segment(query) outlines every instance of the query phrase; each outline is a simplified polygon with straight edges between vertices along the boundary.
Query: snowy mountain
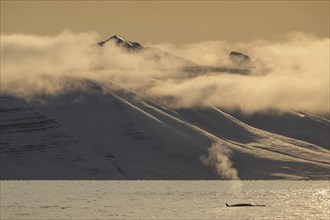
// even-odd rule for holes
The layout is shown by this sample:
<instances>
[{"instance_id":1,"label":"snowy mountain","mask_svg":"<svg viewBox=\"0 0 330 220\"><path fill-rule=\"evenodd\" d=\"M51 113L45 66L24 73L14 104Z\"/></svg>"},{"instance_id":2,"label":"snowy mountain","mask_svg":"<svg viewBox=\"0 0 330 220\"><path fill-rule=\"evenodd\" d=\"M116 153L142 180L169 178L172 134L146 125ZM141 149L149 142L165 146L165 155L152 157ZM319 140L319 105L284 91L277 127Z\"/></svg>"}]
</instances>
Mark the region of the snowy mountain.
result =
<instances>
[{"instance_id":1,"label":"snowy mountain","mask_svg":"<svg viewBox=\"0 0 330 220\"><path fill-rule=\"evenodd\" d=\"M111 37L104 41L103 41L96 43L100 46L102 46L106 43L110 42L114 42L118 45L124 48L131 50L136 50L143 49L143 46L136 42L129 41L118 35L115 35Z\"/></svg>"},{"instance_id":2,"label":"snowy mountain","mask_svg":"<svg viewBox=\"0 0 330 220\"><path fill-rule=\"evenodd\" d=\"M260 113L251 115L245 115L237 111L230 112L213 106L173 109L165 106L130 89L120 85L114 79L102 82L90 80L78 83L86 84L85 89L78 89L54 96L42 96L42 103L37 99L31 102L9 95L1 97L0 119L1 131L1 179L160 179L164 180L181 179L330 179L329 142L330 120L312 114L299 112L287 112L279 114ZM112 40L121 46L140 53L145 50L153 50L157 53L165 53L155 48L148 49L135 42L128 41L117 35L97 44L101 46ZM172 59L176 59L175 55L167 54ZM204 69L196 64L196 68Z\"/></svg>"},{"instance_id":3,"label":"snowy mountain","mask_svg":"<svg viewBox=\"0 0 330 220\"><path fill-rule=\"evenodd\" d=\"M239 52L233 51L232 50L229 56L229 58L235 61L236 62L250 62L251 60L252 59L248 56Z\"/></svg>"},{"instance_id":4,"label":"snowy mountain","mask_svg":"<svg viewBox=\"0 0 330 220\"><path fill-rule=\"evenodd\" d=\"M96 45L100 47L104 47L112 43L117 46L121 48L122 48L128 52L132 52L139 56L143 55L146 60L152 60L159 63L163 62L168 63L175 63L177 64L186 66L191 65L197 65L193 62L185 58L181 57L175 55L162 50L158 48L150 47L145 47L140 44L140 43L127 40L119 35L115 35L111 37L104 41L98 42Z\"/></svg>"}]
</instances>

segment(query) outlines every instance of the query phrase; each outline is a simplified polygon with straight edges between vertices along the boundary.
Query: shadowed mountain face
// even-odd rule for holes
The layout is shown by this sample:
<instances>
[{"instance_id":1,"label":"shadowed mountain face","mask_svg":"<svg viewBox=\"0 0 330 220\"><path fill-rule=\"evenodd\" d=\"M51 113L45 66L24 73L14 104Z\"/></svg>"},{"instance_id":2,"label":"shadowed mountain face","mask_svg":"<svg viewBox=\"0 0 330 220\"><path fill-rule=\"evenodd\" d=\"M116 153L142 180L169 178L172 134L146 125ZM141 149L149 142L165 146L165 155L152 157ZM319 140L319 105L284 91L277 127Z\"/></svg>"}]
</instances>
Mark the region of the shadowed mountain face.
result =
<instances>
[{"instance_id":1,"label":"shadowed mountain face","mask_svg":"<svg viewBox=\"0 0 330 220\"><path fill-rule=\"evenodd\" d=\"M85 82L77 82L81 86L57 96L46 95L40 98L42 102L29 102L10 96L0 96L1 106L0 111L1 139L0 143L1 163L1 179L128 179L167 180L230 179L227 174L234 173L234 177L246 180L257 179L329 179L329 132L330 124L328 119L306 113L296 112L286 112L279 114L262 113L247 116L237 112L228 112L215 106L175 109L163 105L156 101L143 96L132 89L116 84L116 79L108 78L103 82L90 80ZM127 49L129 53L138 56L147 51L147 57L180 61L186 70L180 73L182 78L210 72L222 72L248 75L250 69L239 67L202 66L158 49L145 47L135 42L128 41L117 35L106 40L98 43L98 49L112 49L103 46L108 42L115 42L116 45ZM242 62L251 62L249 56L233 51L228 58ZM153 83L153 79L144 79Z\"/></svg>"},{"instance_id":2,"label":"shadowed mountain face","mask_svg":"<svg viewBox=\"0 0 330 220\"><path fill-rule=\"evenodd\" d=\"M10 97L1 97L0 120L1 131L0 154L0 162L1 166L0 179L68 179L72 180L77 179L126 179L113 164L94 156L90 150L69 131L53 119L46 115L40 113L30 106Z\"/></svg>"}]
</instances>

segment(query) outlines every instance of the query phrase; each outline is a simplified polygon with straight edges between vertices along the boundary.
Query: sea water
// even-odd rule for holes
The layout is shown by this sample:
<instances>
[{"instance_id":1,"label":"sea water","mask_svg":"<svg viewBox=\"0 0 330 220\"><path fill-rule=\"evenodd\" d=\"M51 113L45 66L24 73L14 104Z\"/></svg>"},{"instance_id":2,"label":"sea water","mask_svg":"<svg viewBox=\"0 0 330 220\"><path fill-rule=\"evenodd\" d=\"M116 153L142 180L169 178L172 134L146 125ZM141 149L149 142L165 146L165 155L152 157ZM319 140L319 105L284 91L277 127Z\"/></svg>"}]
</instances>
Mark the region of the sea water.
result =
<instances>
[{"instance_id":1,"label":"sea water","mask_svg":"<svg viewBox=\"0 0 330 220\"><path fill-rule=\"evenodd\" d=\"M1 181L1 216L0 220L9 219L45 219L49 220L54 219L314 219L330 219L330 186L328 181ZM267 206L263 207L225 207L225 203L231 204L240 203L251 203Z\"/></svg>"}]
</instances>

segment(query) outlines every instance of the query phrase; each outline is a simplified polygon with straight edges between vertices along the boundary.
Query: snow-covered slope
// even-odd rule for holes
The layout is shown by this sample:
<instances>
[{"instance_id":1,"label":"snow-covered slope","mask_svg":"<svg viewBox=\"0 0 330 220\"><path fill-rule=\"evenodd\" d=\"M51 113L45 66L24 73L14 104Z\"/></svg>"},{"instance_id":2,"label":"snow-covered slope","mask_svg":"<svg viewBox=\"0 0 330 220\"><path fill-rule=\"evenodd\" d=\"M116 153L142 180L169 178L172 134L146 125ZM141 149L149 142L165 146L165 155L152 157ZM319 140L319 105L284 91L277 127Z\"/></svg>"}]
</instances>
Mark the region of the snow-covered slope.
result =
<instances>
[{"instance_id":1,"label":"snow-covered slope","mask_svg":"<svg viewBox=\"0 0 330 220\"><path fill-rule=\"evenodd\" d=\"M273 112L272 114L262 113L255 113L252 115L246 115L236 112L230 113L240 120L252 126L275 133L283 135L289 137L305 141L322 147L326 149L330 150L330 122L328 119L304 112Z\"/></svg>"},{"instance_id":2,"label":"snow-covered slope","mask_svg":"<svg viewBox=\"0 0 330 220\"><path fill-rule=\"evenodd\" d=\"M163 107L133 92L117 90L115 85L109 83L101 85L102 89L86 92L77 92L47 99L48 104L31 104L22 106L11 98L1 98L1 163L2 179L142 179L218 179L223 177L217 175L213 168L202 164L200 157L208 154L208 150L214 142L232 151L228 157L232 162L232 167L237 170L239 179L325 179L329 178L329 150L303 141L283 136L253 127L214 107L174 110ZM79 158L84 158L82 163Z\"/></svg>"},{"instance_id":3,"label":"snow-covered slope","mask_svg":"<svg viewBox=\"0 0 330 220\"><path fill-rule=\"evenodd\" d=\"M1 179L109 179L113 178L118 179L123 179L125 178L115 166L110 162L97 156L91 151L90 147L83 144L74 137L70 132L65 130L62 126L52 119L34 110L31 106L25 105L10 97L1 97L1 119L0 117L1 133L0 149L1 155Z\"/></svg>"}]
</instances>

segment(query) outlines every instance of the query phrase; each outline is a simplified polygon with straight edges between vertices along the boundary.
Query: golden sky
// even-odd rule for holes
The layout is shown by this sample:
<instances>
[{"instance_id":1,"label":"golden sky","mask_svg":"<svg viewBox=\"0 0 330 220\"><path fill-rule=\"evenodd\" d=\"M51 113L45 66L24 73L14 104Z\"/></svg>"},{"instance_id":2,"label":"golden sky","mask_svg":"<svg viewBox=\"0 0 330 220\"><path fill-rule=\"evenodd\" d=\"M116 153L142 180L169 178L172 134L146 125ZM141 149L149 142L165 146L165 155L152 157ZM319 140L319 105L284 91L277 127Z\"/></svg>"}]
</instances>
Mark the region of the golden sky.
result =
<instances>
[{"instance_id":1,"label":"golden sky","mask_svg":"<svg viewBox=\"0 0 330 220\"><path fill-rule=\"evenodd\" d=\"M143 43L150 42L168 42L179 44L186 42L196 42L208 40L221 40L244 41L261 38L268 39L292 31L299 31L316 34L321 37L329 37L329 1L5 1L1 0L1 33L25 33L43 35L54 35L66 29L76 32L83 32L96 31L103 38L118 34L128 39Z\"/></svg>"}]
</instances>

